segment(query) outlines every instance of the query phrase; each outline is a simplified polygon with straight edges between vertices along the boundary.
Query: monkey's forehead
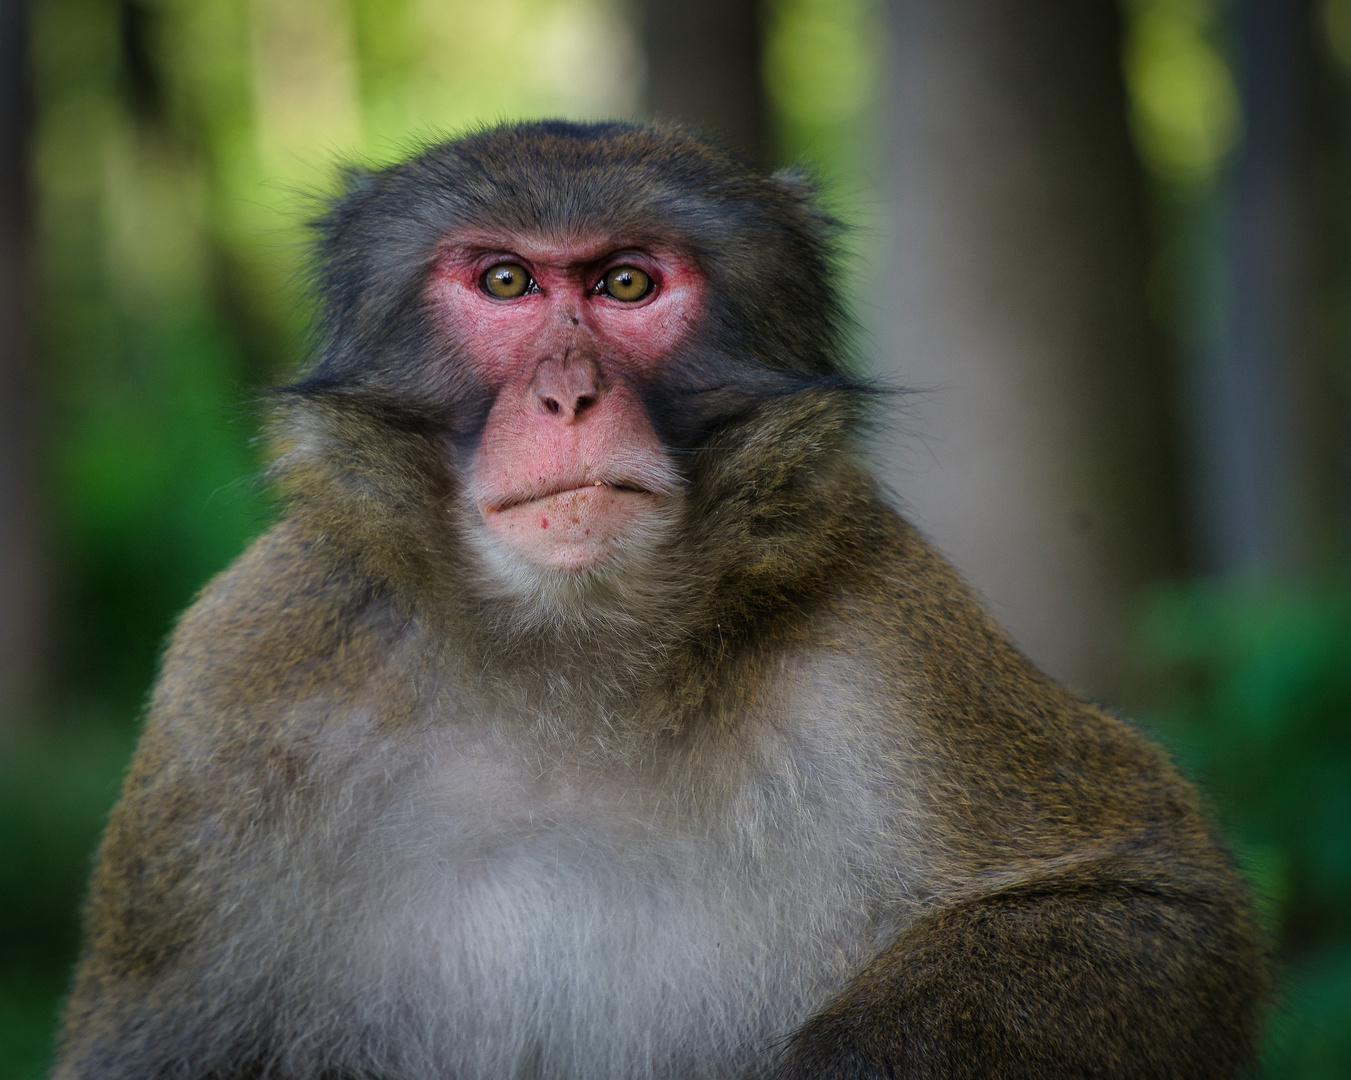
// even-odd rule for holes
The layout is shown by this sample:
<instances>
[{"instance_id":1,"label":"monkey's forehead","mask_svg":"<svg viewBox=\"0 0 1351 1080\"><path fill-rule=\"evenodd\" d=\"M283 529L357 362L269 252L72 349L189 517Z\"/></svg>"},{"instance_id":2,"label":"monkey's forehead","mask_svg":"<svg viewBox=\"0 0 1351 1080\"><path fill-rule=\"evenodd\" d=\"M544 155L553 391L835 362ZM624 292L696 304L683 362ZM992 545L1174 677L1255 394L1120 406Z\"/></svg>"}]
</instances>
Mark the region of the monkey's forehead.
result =
<instances>
[{"instance_id":1,"label":"monkey's forehead","mask_svg":"<svg viewBox=\"0 0 1351 1080\"><path fill-rule=\"evenodd\" d=\"M451 230L443 237L442 250L450 257L473 257L480 254L497 255L507 253L525 258L533 264L563 269L583 267L612 258L627 249L642 250L675 259L681 258L681 252L662 243L663 236L644 231L622 232L581 227L565 230L539 231L517 227L490 229L476 223L472 226Z\"/></svg>"},{"instance_id":2,"label":"monkey's forehead","mask_svg":"<svg viewBox=\"0 0 1351 1080\"><path fill-rule=\"evenodd\" d=\"M802 192L753 170L727 152L703 142L679 128L618 123L586 124L551 121L488 128L430 147L405 162L378 172L351 172L349 185L321 226L321 231L365 226L371 232L436 233L474 223L497 229L513 228L548 235L599 231L660 229L664 235L681 234L696 244L740 231L749 233L794 232L804 225Z\"/></svg>"}]
</instances>

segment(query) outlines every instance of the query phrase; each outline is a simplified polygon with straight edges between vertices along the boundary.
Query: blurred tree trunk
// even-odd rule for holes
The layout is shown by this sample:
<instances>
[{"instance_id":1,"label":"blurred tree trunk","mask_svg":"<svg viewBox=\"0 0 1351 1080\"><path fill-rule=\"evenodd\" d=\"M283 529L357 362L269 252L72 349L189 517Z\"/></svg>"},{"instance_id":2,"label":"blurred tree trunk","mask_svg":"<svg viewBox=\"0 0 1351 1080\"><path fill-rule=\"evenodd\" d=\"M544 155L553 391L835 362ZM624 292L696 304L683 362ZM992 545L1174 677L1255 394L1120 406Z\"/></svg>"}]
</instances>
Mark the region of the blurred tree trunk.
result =
<instances>
[{"instance_id":1,"label":"blurred tree trunk","mask_svg":"<svg viewBox=\"0 0 1351 1080\"><path fill-rule=\"evenodd\" d=\"M1117 4L1106 0L892 0L896 78L890 101L889 202L892 238L874 325L886 376L923 392L910 400L910 425L889 448L886 474L905 510L971 579L1023 649L1046 670L1090 695L1119 700L1126 689L1125 640L1140 587L1181 567L1183 549L1175 469L1169 357L1148 309L1146 282L1151 251L1145 184L1127 133Z\"/></svg>"},{"instance_id":2,"label":"blurred tree trunk","mask_svg":"<svg viewBox=\"0 0 1351 1080\"><path fill-rule=\"evenodd\" d=\"M27 75L28 10L23 0L0 0L0 726L6 722L8 709L28 703L43 679L45 613L35 453L36 411L30 311L35 298L30 261L27 166L31 111Z\"/></svg>"},{"instance_id":3,"label":"blurred tree trunk","mask_svg":"<svg viewBox=\"0 0 1351 1080\"><path fill-rule=\"evenodd\" d=\"M770 156L766 104L762 78L762 35L758 4L752 0L684 0L680 3L645 0L642 10L642 35L648 74L648 110L656 119L680 121L719 139L757 163L767 164Z\"/></svg>"},{"instance_id":4,"label":"blurred tree trunk","mask_svg":"<svg viewBox=\"0 0 1351 1080\"><path fill-rule=\"evenodd\" d=\"M1201 561L1207 569L1232 574L1287 575L1316 568L1336 552L1338 519L1346 510L1346 403L1333 332L1344 300L1336 295L1344 268L1346 170L1330 104L1336 95L1317 42L1319 20L1311 0L1237 0L1230 9L1244 122L1244 141L1223 183L1222 283L1216 308L1220 320L1213 340L1200 349L1191 373L1190 405Z\"/></svg>"}]
</instances>

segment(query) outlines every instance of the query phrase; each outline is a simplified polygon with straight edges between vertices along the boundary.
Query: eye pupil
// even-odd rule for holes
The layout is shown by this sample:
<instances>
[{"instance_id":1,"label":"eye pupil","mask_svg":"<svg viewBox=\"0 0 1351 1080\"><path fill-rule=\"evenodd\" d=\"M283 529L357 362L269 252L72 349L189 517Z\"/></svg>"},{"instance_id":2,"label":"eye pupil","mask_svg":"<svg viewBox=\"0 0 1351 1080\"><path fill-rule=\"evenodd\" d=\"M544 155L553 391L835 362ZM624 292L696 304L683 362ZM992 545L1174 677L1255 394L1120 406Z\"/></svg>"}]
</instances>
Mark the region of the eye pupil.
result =
<instances>
[{"instance_id":1,"label":"eye pupil","mask_svg":"<svg viewBox=\"0 0 1351 1080\"><path fill-rule=\"evenodd\" d=\"M645 272L635 267L621 266L608 271L604 276L603 285L605 293L619 300L632 302L644 298L651 290L651 279Z\"/></svg>"},{"instance_id":2,"label":"eye pupil","mask_svg":"<svg viewBox=\"0 0 1351 1080\"><path fill-rule=\"evenodd\" d=\"M502 263L488 269L481 279L481 286L484 291L497 298L514 298L523 295L528 289L531 283L530 276L523 266L512 263Z\"/></svg>"}]
</instances>

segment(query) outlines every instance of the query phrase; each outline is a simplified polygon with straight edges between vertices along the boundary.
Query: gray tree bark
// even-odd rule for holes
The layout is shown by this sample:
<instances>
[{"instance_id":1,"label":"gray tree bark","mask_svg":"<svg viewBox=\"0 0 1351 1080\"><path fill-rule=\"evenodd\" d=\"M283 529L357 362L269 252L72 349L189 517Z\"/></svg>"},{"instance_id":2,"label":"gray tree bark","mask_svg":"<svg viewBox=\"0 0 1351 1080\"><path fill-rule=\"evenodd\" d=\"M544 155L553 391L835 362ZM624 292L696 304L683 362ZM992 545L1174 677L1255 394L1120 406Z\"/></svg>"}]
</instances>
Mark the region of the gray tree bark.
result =
<instances>
[{"instance_id":1,"label":"gray tree bark","mask_svg":"<svg viewBox=\"0 0 1351 1080\"><path fill-rule=\"evenodd\" d=\"M1345 295L1337 295L1346 243L1345 163L1337 161L1339 137L1323 96L1332 98L1316 37L1319 23L1311 0L1238 0L1229 8L1244 117L1244 139L1221 188L1221 279L1207 307L1217 318L1195 350L1189 374L1192 457L1200 561L1206 570L1237 576L1287 576L1318 568L1339 552L1337 534L1347 511L1346 473L1348 458L1346 401L1337 353L1346 346L1328 331L1344 318Z\"/></svg>"},{"instance_id":2,"label":"gray tree bark","mask_svg":"<svg viewBox=\"0 0 1351 1080\"><path fill-rule=\"evenodd\" d=\"M903 507L971 579L1023 649L1046 670L1089 695L1118 700L1127 689L1126 640L1140 587L1181 567L1183 546L1176 486L1169 357L1148 309L1149 217L1142 176L1128 139L1116 4L1109 0L892 0L896 76L890 99L888 190L892 240L872 325L885 376L922 392L910 398L905 428L884 451L885 473Z\"/></svg>"},{"instance_id":3,"label":"gray tree bark","mask_svg":"<svg viewBox=\"0 0 1351 1080\"><path fill-rule=\"evenodd\" d=\"M642 10L642 36L647 65L647 93L649 113L658 119L685 123L743 153L751 162L769 164L768 112L762 80L762 30L759 19L759 5L751 0L683 0L679 3L645 0Z\"/></svg>"}]
</instances>

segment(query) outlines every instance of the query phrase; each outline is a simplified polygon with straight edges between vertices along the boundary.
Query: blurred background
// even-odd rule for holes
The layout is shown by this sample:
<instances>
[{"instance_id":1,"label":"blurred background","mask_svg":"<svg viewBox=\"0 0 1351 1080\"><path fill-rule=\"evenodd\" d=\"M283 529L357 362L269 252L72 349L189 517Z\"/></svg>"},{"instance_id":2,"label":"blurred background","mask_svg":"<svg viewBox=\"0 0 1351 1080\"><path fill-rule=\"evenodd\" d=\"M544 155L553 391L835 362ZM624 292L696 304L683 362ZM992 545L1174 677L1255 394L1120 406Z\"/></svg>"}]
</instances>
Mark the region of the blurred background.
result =
<instances>
[{"instance_id":1,"label":"blurred background","mask_svg":"<svg viewBox=\"0 0 1351 1080\"><path fill-rule=\"evenodd\" d=\"M392 162L429 137L504 118L674 117L700 126L766 166L803 164L825 180L828 205L853 227L841 280L856 312L859 364L903 393L871 450L897 502L966 571L1023 647L1051 672L1151 729L1202 784L1258 891L1284 980L1263 1074L1284 1079L1351 1076L1351 95L1351 0L500 0L0 0L0 1080L41 1077L77 943L77 913L93 847L131 749L159 647L177 612L272 519L256 434L258 390L284 380L305 357L311 302L304 289L305 227L341 161Z\"/></svg>"}]
</instances>

